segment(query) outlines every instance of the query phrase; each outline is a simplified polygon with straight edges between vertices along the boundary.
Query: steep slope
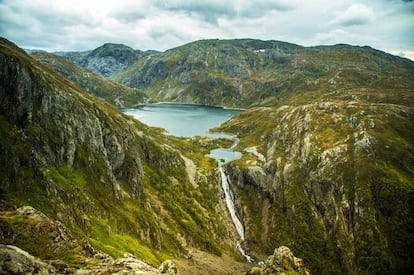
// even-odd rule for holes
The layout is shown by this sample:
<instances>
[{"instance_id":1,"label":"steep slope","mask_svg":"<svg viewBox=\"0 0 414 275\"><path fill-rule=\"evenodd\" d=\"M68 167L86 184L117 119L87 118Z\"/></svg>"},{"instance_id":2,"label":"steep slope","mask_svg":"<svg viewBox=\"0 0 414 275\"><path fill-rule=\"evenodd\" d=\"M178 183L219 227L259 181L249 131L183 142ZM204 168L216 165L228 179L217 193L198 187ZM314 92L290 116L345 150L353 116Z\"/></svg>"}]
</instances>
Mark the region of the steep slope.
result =
<instances>
[{"instance_id":1,"label":"steep slope","mask_svg":"<svg viewBox=\"0 0 414 275\"><path fill-rule=\"evenodd\" d=\"M212 175L195 173L198 177L191 181L186 171L186 162L172 144L178 144L185 149L185 144L179 140L170 140L158 131L148 127L124 115L107 103L83 91L44 65L32 58L12 43L2 38L0 44L0 205L2 211L15 209L29 204L53 220L57 220L68 228L85 250L91 246L117 258L128 252L152 264L158 264L167 257L189 256L189 249L195 248L219 255L229 249L230 238L216 207L219 203L218 184L212 184ZM32 252L36 257L49 260L62 260L71 267L78 267L86 264L77 257L71 258L69 249L68 259L61 259L44 238L28 238L26 243L20 239L19 247ZM24 225L19 227L20 217L2 220L0 239L2 243L6 242L10 227L23 230L19 236L27 236ZM32 251L34 241L46 249ZM11 245L18 243L20 238L11 238ZM1 217L9 217L8 213L2 213Z\"/></svg>"},{"instance_id":2,"label":"steep slope","mask_svg":"<svg viewBox=\"0 0 414 275\"><path fill-rule=\"evenodd\" d=\"M306 92L340 91L355 88L412 87L414 81L411 76L413 72L413 64L407 60L395 57L368 47L356 47L344 45L313 47L309 48L283 42L243 39L241 40L206 40L198 41L152 56L145 57L116 76L116 80L128 86L144 89L148 95L155 100L194 103L208 105L220 105L230 107L248 107L260 105L270 105L292 94L302 94Z\"/></svg>"},{"instance_id":3,"label":"steep slope","mask_svg":"<svg viewBox=\"0 0 414 275\"><path fill-rule=\"evenodd\" d=\"M260 253L264 250L269 254L276 245L287 245L309 266L311 271L323 274L373 274L378 273L403 274L413 271L414 238L413 232L414 224L414 114L413 103L414 87L411 83L409 88L355 89L341 93L325 94L323 99L312 93L290 98L271 107L253 108L234 118L218 130L240 134L241 140L237 150L246 152L241 160L229 164L226 168L237 196L239 211L245 224L247 244L254 253ZM410 83L411 79L399 79L403 83Z\"/></svg>"},{"instance_id":4,"label":"steep slope","mask_svg":"<svg viewBox=\"0 0 414 275\"><path fill-rule=\"evenodd\" d=\"M125 86L111 80L81 67L60 56L48 53L35 53L31 56L53 69L67 79L80 86L82 89L102 98L116 106L120 107L135 106L144 103L146 99L145 95L136 89Z\"/></svg>"},{"instance_id":5,"label":"steep slope","mask_svg":"<svg viewBox=\"0 0 414 275\"><path fill-rule=\"evenodd\" d=\"M79 52L56 52L56 54L63 56L82 67L89 69L94 72L102 75L108 77L127 68L141 58L148 55L148 54L139 50L135 50L127 46L120 44L107 43L91 51Z\"/></svg>"}]
</instances>

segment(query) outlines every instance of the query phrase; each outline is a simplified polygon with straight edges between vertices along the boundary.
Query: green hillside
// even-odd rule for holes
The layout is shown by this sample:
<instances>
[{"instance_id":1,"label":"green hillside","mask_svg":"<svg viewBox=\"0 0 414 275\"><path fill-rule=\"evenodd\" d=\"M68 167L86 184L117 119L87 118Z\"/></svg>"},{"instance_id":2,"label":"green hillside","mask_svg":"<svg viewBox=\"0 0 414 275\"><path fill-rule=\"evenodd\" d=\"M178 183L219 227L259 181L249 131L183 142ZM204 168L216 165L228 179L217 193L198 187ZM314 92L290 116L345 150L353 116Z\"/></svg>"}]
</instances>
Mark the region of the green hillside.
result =
<instances>
[{"instance_id":1,"label":"green hillside","mask_svg":"<svg viewBox=\"0 0 414 275\"><path fill-rule=\"evenodd\" d=\"M144 103L146 100L146 96L141 92L137 90L120 84L79 66L60 56L48 53L33 53L33 57L57 72L67 79L78 85L84 90L104 99L110 103L118 107L136 106L136 105Z\"/></svg>"},{"instance_id":2,"label":"green hillside","mask_svg":"<svg viewBox=\"0 0 414 275\"><path fill-rule=\"evenodd\" d=\"M202 40L169 50L159 54L142 58L126 70L118 74L114 79L128 86L142 89L155 101L169 101L233 107L271 106L279 101L292 96L299 98L304 94L313 93L321 97L334 93L340 94L351 89L365 88L370 89L392 89L396 90L412 88L414 83L413 74L413 62L367 47L358 47L346 45L311 47L305 47L278 41L266 41L247 39L239 40Z\"/></svg>"}]
</instances>

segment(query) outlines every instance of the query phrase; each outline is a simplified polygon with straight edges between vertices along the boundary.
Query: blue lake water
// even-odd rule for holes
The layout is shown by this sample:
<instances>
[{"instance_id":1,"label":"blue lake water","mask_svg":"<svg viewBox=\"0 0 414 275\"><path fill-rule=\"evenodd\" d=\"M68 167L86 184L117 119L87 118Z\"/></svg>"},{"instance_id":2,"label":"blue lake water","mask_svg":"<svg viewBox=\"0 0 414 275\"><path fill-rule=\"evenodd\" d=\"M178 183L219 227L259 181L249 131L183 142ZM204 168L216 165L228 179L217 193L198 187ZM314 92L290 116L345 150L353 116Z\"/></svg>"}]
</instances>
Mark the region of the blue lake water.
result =
<instances>
[{"instance_id":1,"label":"blue lake water","mask_svg":"<svg viewBox=\"0 0 414 275\"><path fill-rule=\"evenodd\" d=\"M132 108L126 108L122 110L125 114L134 116L137 119L150 126L163 128L171 135L182 137L205 136L215 138L230 138L228 134L213 133L209 133L209 129L218 126L231 118L231 116L239 114L242 110L224 109L224 108L182 104L150 104ZM241 158L242 153L224 148L218 148L211 151L207 156L226 163Z\"/></svg>"},{"instance_id":2,"label":"blue lake water","mask_svg":"<svg viewBox=\"0 0 414 275\"><path fill-rule=\"evenodd\" d=\"M150 104L132 108L126 108L122 110L125 113L133 116L142 122L150 126L165 128L168 134L182 137L205 136L218 138L219 137L228 137L228 135L223 134L209 133L208 129L218 126L229 119L231 116L236 115L241 112L240 110L224 109L224 108L182 104Z\"/></svg>"}]
</instances>

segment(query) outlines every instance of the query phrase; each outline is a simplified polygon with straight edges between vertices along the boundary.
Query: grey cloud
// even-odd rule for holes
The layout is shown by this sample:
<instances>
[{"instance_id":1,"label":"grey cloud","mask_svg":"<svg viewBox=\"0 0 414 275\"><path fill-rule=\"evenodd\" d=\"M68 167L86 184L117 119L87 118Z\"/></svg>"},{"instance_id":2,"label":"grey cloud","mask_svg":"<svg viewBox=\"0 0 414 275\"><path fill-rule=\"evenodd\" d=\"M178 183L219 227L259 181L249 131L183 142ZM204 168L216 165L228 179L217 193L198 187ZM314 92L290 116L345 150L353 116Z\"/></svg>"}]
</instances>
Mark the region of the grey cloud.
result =
<instances>
[{"instance_id":1,"label":"grey cloud","mask_svg":"<svg viewBox=\"0 0 414 275\"><path fill-rule=\"evenodd\" d=\"M274 10L283 11L288 11L294 9L297 5L297 1L279 0L265 0L251 1L245 0L229 2L220 0L206 1L189 0L189 1L166 0L162 1L158 1L160 8L173 12L177 12L191 15L195 15L201 18L205 21L216 25L220 18L231 19L243 17L247 19L260 17Z\"/></svg>"},{"instance_id":2,"label":"grey cloud","mask_svg":"<svg viewBox=\"0 0 414 275\"><path fill-rule=\"evenodd\" d=\"M70 13L37 3L21 6L19 1L12 1L10 2L0 2L0 12L2 15L0 18L0 35L5 36L21 45L25 47L42 48L47 48L56 47L56 45L69 44L72 35L73 29L93 29L98 23L93 21L87 14L80 14Z\"/></svg>"},{"instance_id":3,"label":"grey cloud","mask_svg":"<svg viewBox=\"0 0 414 275\"><path fill-rule=\"evenodd\" d=\"M369 7L361 4L354 4L348 7L348 8L337 15L330 23L332 25L346 26L363 25L370 23L373 19L374 18L374 14L373 10Z\"/></svg>"},{"instance_id":4,"label":"grey cloud","mask_svg":"<svg viewBox=\"0 0 414 275\"><path fill-rule=\"evenodd\" d=\"M114 18L123 23L132 23L145 18L149 15L143 10L137 10L133 9L133 10L122 11L114 13L112 15Z\"/></svg>"},{"instance_id":5,"label":"grey cloud","mask_svg":"<svg viewBox=\"0 0 414 275\"><path fill-rule=\"evenodd\" d=\"M173 12L177 12L192 15L196 15L200 17L204 20L210 23L217 23L218 18L223 17L232 17L236 15L236 11L232 5L223 1L206 1L208 2L200 1L177 1L171 0L169 1L159 1L159 8L167 10Z\"/></svg>"},{"instance_id":6,"label":"grey cloud","mask_svg":"<svg viewBox=\"0 0 414 275\"><path fill-rule=\"evenodd\" d=\"M362 17L356 17L352 18L349 18L341 21L336 24L338 24L343 26L347 26L362 25L366 24L370 22L370 19Z\"/></svg>"}]
</instances>

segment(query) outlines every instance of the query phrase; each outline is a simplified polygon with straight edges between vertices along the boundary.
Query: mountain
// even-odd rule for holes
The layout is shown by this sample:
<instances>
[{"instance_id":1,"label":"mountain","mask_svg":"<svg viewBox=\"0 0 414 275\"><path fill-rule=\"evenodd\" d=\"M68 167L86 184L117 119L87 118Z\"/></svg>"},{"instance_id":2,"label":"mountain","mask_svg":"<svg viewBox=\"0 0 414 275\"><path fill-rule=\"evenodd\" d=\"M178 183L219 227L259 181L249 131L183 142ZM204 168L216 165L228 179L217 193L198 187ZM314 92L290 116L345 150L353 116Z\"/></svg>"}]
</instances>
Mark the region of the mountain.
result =
<instances>
[{"instance_id":1,"label":"mountain","mask_svg":"<svg viewBox=\"0 0 414 275\"><path fill-rule=\"evenodd\" d=\"M127 68L141 58L153 52L148 53L133 49L127 46L120 44L107 43L93 50L81 52L56 52L56 54L63 56L82 67L89 69L94 72L102 75L108 77Z\"/></svg>"},{"instance_id":2,"label":"mountain","mask_svg":"<svg viewBox=\"0 0 414 275\"><path fill-rule=\"evenodd\" d=\"M246 229L246 238L253 253L265 250L269 254L278 244L288 245L297 255L305 260L311 271L320 274L373 274L377 273L400 274L410 273L414 269L413 220L414 206L414 88L411 77L397 79L402 83L393 87L384 84L381 88L354 88L329 93L325 91L302 93L294 95L271 106L252 108L231 119L216 131L239 134L240 142L236 150L244 151L243 158L226 166ZM394 71L386 71L390 78L396 77Z\"/></svg>"},{"instance_id":3,"label":"mountain","mask_svg":"<svg viewBox=\"0 0 414 275\"><path fill-rule=\"evenodd\" d=\"M146 100L146 96L141 92L137 90L120 84L100 75L79 66L65 58L60 56L48 53L41 53L37 52L32 54L33 57L54 70L69 80L78 85L84 90L104 99L109 102L118 107L136 106L136 105L144 103Z\"/></svg>"},{"instance_id":4,"label":"mountain","mask_svg":"<svg viewBox=\"0 0 414 275\"><path fill-rule=\"evenodd\" d=\"M207 141L201 146L194 140L188 141L161 135L159 129L150 128L127 116L111 105L79 88L2 37L0 43L0 216L1 265L20 272L19 265L11 267L10 257L32 262L34 266L24 267L23 273L41 267L53 271L35 259L46 261L65 273L80 269L93 270L108 263L108 259L124 257L126 262L138 266L137 258L157 266L167 258L179 259L181 270L191 269L191 265L208 255L212 259L221 259L221 255L234 255L232 232L227 228L220 207L219 187L214 173L210 173L208 162L204 163L204 168L188 174L188 170L195 169L209 148ZM233 270L248 270L233 257L227 256L226 268ZM193 157L195 163L181 153L194 148L202 157ZM215 267L211 264L206 268L213 272Z\"/></svg>"},{"instance_id":5,"label":"mountain","mask_svg":"<svg viewBox=\"0 0 414 275\"><path fill-rule=\"evenodd\" d=\"M159 54L142 58L126 70L114 76L117 81L128 86L142 89L155 101L169 101L244 108L271 105L293 94L300 95L310 92L317 93L322 97L328 93L363 87L370 88L389 88L412 87L414 81L412 77L413 62L367 47L360 47L345 45L310 47L304 47L284 42L241 39L239 40L202 40L169 50Z\"/></svg>"}]
</instances>

